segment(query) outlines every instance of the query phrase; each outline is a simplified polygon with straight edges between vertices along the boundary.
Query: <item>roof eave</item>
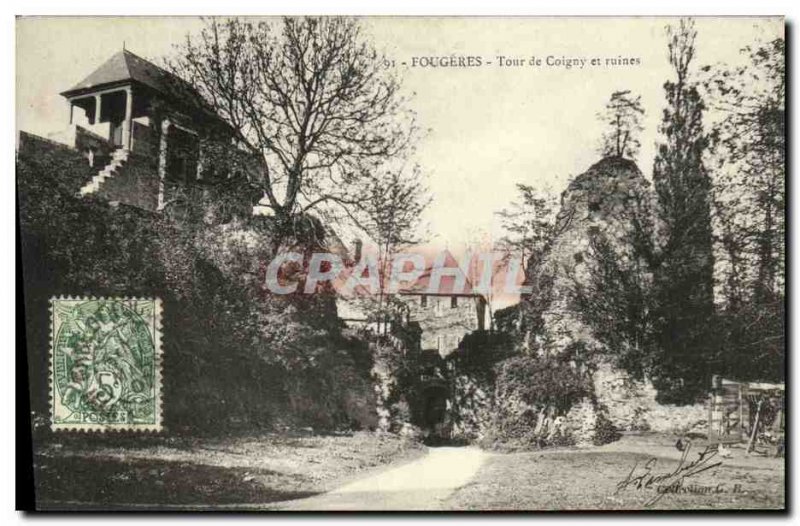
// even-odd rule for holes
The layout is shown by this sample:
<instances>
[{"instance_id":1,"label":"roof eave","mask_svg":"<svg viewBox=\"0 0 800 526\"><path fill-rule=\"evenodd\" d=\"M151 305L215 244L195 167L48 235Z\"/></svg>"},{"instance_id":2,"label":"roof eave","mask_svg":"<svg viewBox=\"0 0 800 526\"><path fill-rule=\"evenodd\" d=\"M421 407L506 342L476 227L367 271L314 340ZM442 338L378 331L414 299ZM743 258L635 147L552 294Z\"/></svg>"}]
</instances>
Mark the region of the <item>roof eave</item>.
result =
<instances>
[{"instance_id":1,"label":"roof eave","mask_svg":"<svg viewBox=\"0 0 800 526\"><path fill-rule=\"evenodd\" d=\"M424 291L417 291L401 290L396 293L402 296L421 296L444 297L451 297L455 296L460 297L478 298L482 298L485 296L483 294L475 292L470 293L464 292L459 293L445 292L435 292L431 293Z\"/></svg>"},{"instance_id":2,"label":"roof eave","mask_svg":"<svg viewBox=\"0 0 800 526\"><path fill-rule=\"evenodd\" d=\"M68 99L72 99L98 91L104 91L119 87L136 84L137 82L131 78L126 80L122 80L83 88L74 88L61 92L60 95Z\"/></svg>"}]
</instances>

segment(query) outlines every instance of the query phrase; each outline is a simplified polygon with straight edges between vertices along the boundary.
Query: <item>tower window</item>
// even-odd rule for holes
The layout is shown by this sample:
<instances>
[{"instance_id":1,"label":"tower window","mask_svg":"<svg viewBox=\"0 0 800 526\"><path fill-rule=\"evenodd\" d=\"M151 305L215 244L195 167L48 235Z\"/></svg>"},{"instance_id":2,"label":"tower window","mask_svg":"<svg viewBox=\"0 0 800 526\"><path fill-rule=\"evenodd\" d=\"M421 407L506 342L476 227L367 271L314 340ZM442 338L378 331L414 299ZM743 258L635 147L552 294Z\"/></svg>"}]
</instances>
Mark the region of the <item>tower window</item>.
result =
<instances>
[{"instance_id":1,"label":"tower window","mask_svg":"<svg viewBox=\"0 0 800 526\"><path fill-rule=\"evenodd\" d=\"M423 295L422 295L420 299L420 306L424 308L427 307L427 296Z\"/></svg>"},{"instance_id":2,"label":"tower window","mask_svg":"<svg viewBox=\"0 0 800 526\"><path fill-rule=\"evenodd\" d=\"M451 299L451 308L456 308L458 305L458 300L457 296L452 296Z\"/></svg>"}]
</instances>

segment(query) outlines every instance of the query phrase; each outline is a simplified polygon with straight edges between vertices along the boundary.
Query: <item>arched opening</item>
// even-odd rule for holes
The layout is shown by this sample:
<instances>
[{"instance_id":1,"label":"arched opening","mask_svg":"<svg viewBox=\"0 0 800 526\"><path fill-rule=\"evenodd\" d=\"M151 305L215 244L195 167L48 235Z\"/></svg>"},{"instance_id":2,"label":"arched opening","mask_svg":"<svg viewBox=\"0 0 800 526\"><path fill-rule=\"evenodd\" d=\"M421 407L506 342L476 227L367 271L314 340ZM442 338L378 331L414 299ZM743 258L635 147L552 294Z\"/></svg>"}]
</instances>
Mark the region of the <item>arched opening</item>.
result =
<instances>
[{"instance_id":1,"label":"arched opening","mask_svg":"<svg viewBox=\"0 0 800 526\"><path fill-rule=\"evenodd\" d=\"M422 399L422 424L424 428L433 431L435 430L437 426L444 423L446 415L448 394L444 386L440 385L433 385L424 389Z\"/></svg>"},{"instance_id":2,"label":"arched opening","mask_svg":"<svg viewBox=\"0 0 800 526\"><path fill-rule=\"evenodd\" d=\"M446 443L449 439L449 421L448 415L449 405L449 391L445 383L436 381L436 382L423 384L417 392L414 414L415 423L423 432L425 443L429 445L438 445Z\"/></svg>"}]
</instances>

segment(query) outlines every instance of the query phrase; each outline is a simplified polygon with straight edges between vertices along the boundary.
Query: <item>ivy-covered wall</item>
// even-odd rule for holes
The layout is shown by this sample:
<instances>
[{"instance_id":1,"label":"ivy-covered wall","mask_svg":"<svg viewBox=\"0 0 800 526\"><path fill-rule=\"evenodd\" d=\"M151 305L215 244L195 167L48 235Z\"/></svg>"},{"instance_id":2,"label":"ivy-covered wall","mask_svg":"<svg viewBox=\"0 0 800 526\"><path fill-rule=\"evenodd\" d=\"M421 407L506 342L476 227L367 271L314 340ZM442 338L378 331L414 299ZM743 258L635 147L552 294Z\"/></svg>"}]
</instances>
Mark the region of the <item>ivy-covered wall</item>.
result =
<instances>
[{"instance_id":1,"label":"ivy-covered wall","mask_svg":"<svg viewBox=\"0 0 800 526\"><path fill-rule=\"evenodd\" d=\"M250 191L242 180L206 188L161 213L123 204L113 205L99 196L78 197L77 190L97 172L78 152L30 135L23 135L18 152L17 171L30 389L36 432L48 433L48 300L54 296L160 297L163 301L164 399L165 431L194 433L299 424L329 429L375 426L375 409L371 375L372 358L365 342L341 329L332 298L326 295L270 296L261 287L263 263L271 259L271 226L266 218L251 216Z\"/></svg>"}]
</instances>

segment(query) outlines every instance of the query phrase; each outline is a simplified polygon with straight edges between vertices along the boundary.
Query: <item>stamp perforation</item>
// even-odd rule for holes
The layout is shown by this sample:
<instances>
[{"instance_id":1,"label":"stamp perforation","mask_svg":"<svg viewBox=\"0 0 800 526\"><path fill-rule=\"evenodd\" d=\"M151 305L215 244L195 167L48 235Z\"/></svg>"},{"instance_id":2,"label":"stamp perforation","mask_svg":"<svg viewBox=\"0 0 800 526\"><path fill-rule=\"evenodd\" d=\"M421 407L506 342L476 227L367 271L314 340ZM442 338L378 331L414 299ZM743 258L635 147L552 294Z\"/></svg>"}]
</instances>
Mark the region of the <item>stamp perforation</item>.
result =
<instances>
[{"instance_id":1,"label":"stamp perforation","mask_svg":"<svg viewBox=\"0 0 800 526\"><path fill-rule=\"evenodd\" d=\"M53 431L92 433L122 433L126 432L147 433L157 433L163 430L163 391L162 302L160 298L131 296L117 297L75 296L63 295L51 297L49 301L50 324L49 347L48 390L50 426ZM101 302L113 305L117 303L130 310L130 304L151 303L151 312L146 319L146 328L151 339L153 356L152 375L152 404L153 416L152 423L130 422L58 422L58 411L63 409L62 400L59 396L56 374L56 354L61 323L60 315L57 309L59 302L75 304L75 308L94 302ZM96 356L92 355L92 361Z\"/></svg>"}]
</instances>

